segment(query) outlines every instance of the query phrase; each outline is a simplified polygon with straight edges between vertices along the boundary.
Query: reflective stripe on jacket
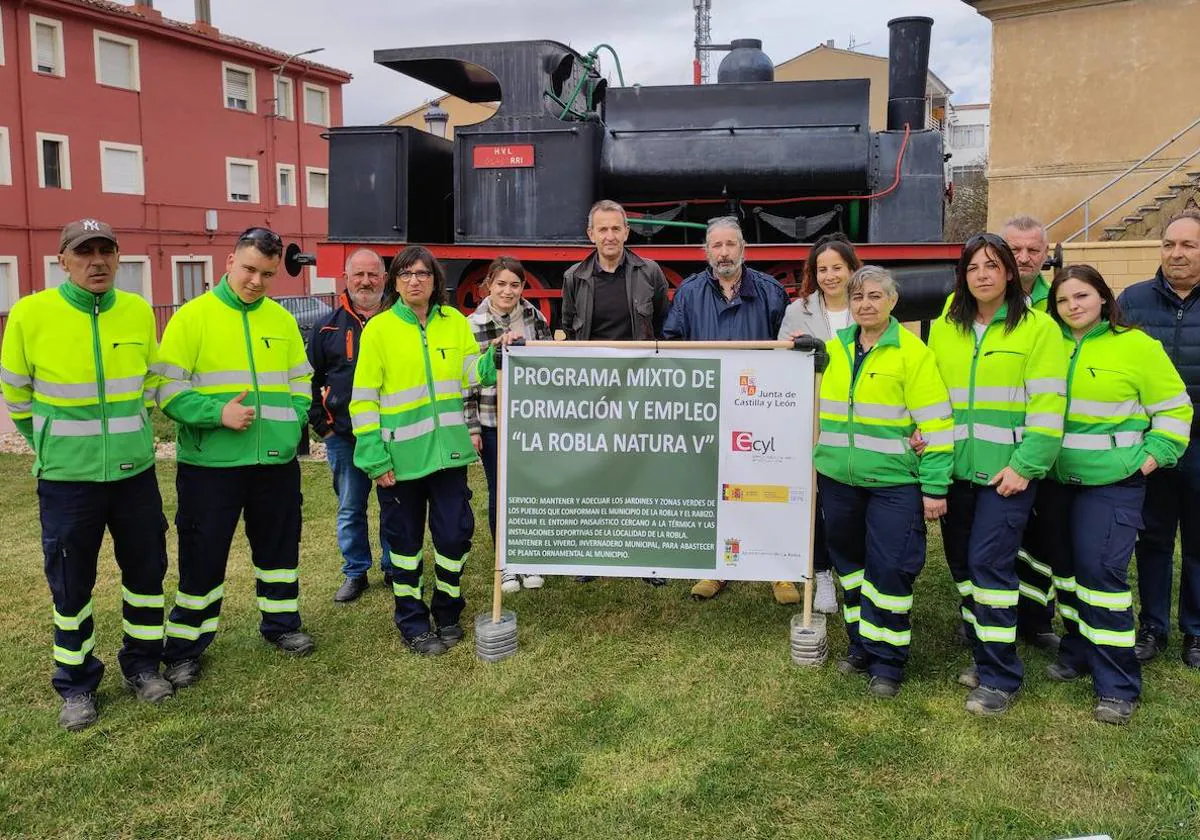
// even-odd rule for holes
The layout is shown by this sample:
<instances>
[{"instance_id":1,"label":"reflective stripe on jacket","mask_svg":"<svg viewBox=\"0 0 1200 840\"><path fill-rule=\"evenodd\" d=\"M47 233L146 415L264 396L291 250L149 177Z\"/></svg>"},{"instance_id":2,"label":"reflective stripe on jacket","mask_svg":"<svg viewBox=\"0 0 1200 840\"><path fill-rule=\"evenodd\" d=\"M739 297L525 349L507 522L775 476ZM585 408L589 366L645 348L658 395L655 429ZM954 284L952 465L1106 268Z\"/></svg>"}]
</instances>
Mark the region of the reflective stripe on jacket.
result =
<instances>
[{"instance_id":1,"label":"reflective stripe on jacket","mask_svg":"<svg viewBox=\"0 0 1200 840\"><path fill-rule=\"evenodd\" d=\"M1147 455L1153 456L1160 467L1174 467L1188 444L1194 408L1181 378L1160 343L1140 330L1130 329L1114 332L1104 320L1078 341L1064 328L1064 346L1071 355L1067 381L1067 409L1062 448L1050 475L1063 484L1104 485L1121 481L1140 469Z\"/></svg>"},{"instance_id":2,"label":"reflective stripe on jacket","mask_svg":"<svg viewBox=\"0 0 1200 840\"><path fill-rule=\"evenodd\" d=\"M374 479L392 470L397 480L413 480L446 468L464 466L478 459L464 419L463 394L472 385L495 385L496 375L491 347L482 355L466 317L451 307L433 305L423 328L414 312L401 301L388 312L373 317L363 330L350 407L350 414L356 441L354 464Z\"/></svg>"},{"instance_id":3,"label":"reflective stripe on jacket","mask_svg":"<svg viewBox=\"0 0 1200 840\"><path fill-rule=\"evenodd\" d=\"M148 372L156 357L156 332L152 309L140 296L113 289L98 296L66 280L62 285L19 299L9 315L0 352L0 378L8 413L35 450L34 475L48 480L105 482L131 477L154 465L153 435L146 408L153 403L154 378Z\"/></svg>"},{"instance_id":4,"label":"reflective stripe on jacket","mask_svg":"<svg viewBox=\"0 0 1200 840\"><path fill-rule=\"evenodd\" d=\"M955 444L954 478L986 484L1007 465L1027 479L1042 478L1053 464L1061 444L1065 406L1067 359L1058 325L1043 313L1031 309L1011 332L1005 330L1006 305L1002 305L979 339L970 327L964 331L944 315L932 323L929 343L953 405Z\"/></svg>"},{"instance_id":5,"label":"reflective stripe on jacket","mask_svg":"<svg viewBox=\"0 0 1200 840\"><path fill-rule=\"evenodd\" d=\"M216 288L184 304L167 324L155 370L160 376L157 398L161 409L178 423L177 458L182 462L200 466L221 467L287 463L295 457L299 436L311 402L311 369L295 318L276 302L264 297L249 305L241 301L224 276ZM242 405L255 408L256 416L247 431L235 431L221 425L222 407L244 391L249 392Z\"/></svg>"},{"instance_id":6,"label":"reflective stripe on jacket","mask_svg":"<svg viewBox=\"0 0 1200 840\"><path fill-rule=\"evenodd\" d=\"M948 489L953 457L953 423L948 395L929 349L893 317L886 331L865 356L858 370L854 371L855 343L859 328L856 324L838 331L830 346L830 360L821 382L819 442L813 457L816 470L825 476L856 487L889 486L919 483L925 495L944 496ZM922 457L917 458L908 441L917 428L928 443Z\"/></svg>"}]
</instances>

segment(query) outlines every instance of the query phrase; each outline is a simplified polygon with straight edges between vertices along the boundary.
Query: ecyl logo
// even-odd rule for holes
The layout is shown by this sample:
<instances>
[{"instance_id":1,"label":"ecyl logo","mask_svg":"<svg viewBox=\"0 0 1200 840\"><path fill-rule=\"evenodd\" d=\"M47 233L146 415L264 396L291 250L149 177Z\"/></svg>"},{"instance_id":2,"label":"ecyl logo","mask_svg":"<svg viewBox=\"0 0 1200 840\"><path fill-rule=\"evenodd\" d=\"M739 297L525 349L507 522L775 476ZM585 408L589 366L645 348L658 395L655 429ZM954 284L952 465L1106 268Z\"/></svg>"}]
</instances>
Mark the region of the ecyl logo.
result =
<instances>
[{"instance_id":1,"label":"ecyl logo","mask_svg":"<svg viewBox=\"0 0 1200 840\"><path fill-rule=\"evenodd\" d=\"M753 452L763 454L775 453L775 440L773 436L767 439L755 439L753 433L744 431L732 431L732 452Z\"/></svg>"}]
</instances>

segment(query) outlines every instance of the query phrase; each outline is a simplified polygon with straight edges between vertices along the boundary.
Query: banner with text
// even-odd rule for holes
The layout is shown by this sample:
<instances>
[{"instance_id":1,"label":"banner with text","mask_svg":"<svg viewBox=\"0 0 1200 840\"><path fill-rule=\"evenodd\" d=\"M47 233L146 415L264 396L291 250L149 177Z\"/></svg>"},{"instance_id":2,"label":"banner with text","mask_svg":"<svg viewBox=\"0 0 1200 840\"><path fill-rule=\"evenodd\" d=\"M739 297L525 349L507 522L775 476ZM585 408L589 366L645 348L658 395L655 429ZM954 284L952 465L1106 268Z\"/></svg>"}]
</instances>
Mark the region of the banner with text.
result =
<instances>
[{"instance_id":1,"label":"banner with text","mask_svg":"<svg viewBox=\"0 0 1200 840\"><path fill-rule=\"evenodd\" d=\"M510 348L503 372L506 439L501 446L498 491L503 512L498 530L499 550L508 570L516 573L800 581L807 575L810 520L813 362L811 354L785 350L617 349L564 345Z\"/></svg>"}]
</instances>

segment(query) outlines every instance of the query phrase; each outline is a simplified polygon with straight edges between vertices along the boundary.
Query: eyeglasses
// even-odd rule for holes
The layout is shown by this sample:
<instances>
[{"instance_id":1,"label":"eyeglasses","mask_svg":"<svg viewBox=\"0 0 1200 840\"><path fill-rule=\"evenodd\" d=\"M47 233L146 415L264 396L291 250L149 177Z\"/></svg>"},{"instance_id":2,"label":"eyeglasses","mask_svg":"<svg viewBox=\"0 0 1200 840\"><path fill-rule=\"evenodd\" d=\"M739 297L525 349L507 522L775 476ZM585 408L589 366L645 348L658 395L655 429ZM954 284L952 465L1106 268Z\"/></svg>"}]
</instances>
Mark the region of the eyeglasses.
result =
<instances>
[{"instance_id":1,"label":"eyeglasses","mask_svg":"<svg viewBox=\"0 0 1200 840\"><path fill-rule=\"evenodd\" d=\"M252 227L243 232L238 238L237 245L251 244L266 256L275 256L283 252L283 242L280 236L275 232L263 227Z\"/></svg>"},{"instance_id":2,"label":"eyeglasses","mask_svg":"<svg viewBox=\"0 0 1200 840\"><path fill-rule=\"evenodd\" d=\"M433 277L433 273L428 270L405 270L397 273L397 276L401 281L408 282L415 280L422 282L429 280Z\"/></svg>"},{"instance_id":3,"label":"eyeglasses","mask_svg":"<svg viewBox=\"0 0 1200 840\"><path fill-rule=\"evenodd\" d=\"M981 233L973 236L964 244L964 250L973 250L985 244L997 247L1009 248L1008 244L1003 238L996 234L992 233Z\"/></svg>"}]
</instances>

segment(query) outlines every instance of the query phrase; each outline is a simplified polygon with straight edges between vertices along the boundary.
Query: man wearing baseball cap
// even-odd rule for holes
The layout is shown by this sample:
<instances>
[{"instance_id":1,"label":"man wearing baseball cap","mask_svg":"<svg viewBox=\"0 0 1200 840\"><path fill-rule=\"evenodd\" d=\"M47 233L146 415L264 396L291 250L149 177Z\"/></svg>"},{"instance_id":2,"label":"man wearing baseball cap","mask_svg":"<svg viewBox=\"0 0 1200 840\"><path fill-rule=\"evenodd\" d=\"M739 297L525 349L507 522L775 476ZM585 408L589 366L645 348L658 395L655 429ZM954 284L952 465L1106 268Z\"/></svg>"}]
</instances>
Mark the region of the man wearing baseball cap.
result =
<instances>
[{"instance_id":1,"label":"man wearing baseball cap","mask_svg":"<svg viewBox=\"0 0 1200 840\"><path fill-rule=\"evenodd\" d=\"M11 310L0 349L0 383L10 417L34 450L46 575L53 601L55 673L51 682L63 700L58 724L71 731L85 728L97 720L96 693L105 667L95 655L92 592L97 574L97 558L106 527L111 535L122 581L124 638L118 658L126 686L142 701L157 703L173 695L172 685L159 674L164 635L162 583L167 562L162 502L155 474L153 436L146 409L153 404L156 377L149 373L157 352L155 323L151 308L141 297L112 288L119 263L117 238L109 225L93 218L68 223L61 232L59 262L69 281L19 300Z\"/></svg>"}]
</instances>

